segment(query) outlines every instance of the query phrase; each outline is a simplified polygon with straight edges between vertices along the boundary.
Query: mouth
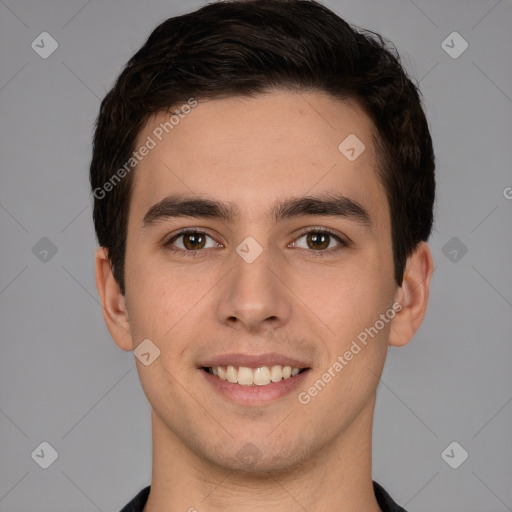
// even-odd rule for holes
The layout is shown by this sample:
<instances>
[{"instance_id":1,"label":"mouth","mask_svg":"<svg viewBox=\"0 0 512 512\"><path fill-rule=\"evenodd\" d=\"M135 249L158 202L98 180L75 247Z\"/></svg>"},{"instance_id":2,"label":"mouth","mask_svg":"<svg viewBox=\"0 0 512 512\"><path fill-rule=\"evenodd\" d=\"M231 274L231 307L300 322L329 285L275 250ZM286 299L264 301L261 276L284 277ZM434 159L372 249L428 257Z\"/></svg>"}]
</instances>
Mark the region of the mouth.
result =
<instances>
[{"instance_id":1,"label":"mouth","mask_svg":"<svg viewBox=\"0 0 512 512\"><path fill-rule=\"evenodd\" d=\"M284 365L260 366L256 367L229 365L222 366L202 367L202 370L222 381L226 381L233 384L237 384L243 386L267 386L274 383L278 383L284 380L292 379L308 370L310 368Z\"/></svg>"}]
</instances>

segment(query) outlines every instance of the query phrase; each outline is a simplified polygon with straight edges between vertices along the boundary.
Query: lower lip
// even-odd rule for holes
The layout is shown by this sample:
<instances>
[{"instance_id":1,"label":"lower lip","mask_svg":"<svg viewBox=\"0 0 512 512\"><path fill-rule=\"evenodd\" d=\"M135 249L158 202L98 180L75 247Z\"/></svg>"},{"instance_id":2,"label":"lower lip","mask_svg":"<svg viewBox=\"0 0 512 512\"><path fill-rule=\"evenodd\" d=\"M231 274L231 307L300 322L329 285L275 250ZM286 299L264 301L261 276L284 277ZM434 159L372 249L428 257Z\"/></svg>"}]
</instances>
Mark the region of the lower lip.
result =
<instances>
[{"instance_id":1,"label":"lower lip","mask_svg":"<svg viewBox=\"0 0 512 512\"><path fill-rule=\"evenodd\" d=\"M246 405L258 405L271 402L283 397L300 387L303 383L308 374L309 368L293 377L265 385L246 386L225 381L213 375L202 369L198 370L203 374L207 382L211 384L216 391L236 403Z\"/></svg>"}]
</instances>

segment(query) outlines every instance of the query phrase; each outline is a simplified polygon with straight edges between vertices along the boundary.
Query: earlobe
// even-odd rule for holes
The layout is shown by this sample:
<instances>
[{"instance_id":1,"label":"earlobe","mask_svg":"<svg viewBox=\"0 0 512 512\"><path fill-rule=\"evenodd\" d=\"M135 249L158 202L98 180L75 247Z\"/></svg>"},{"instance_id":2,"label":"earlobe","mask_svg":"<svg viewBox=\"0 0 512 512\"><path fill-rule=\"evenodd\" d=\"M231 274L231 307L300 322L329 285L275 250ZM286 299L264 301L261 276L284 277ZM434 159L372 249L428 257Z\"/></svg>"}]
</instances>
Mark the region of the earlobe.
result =
<instances>
[{"instance_id":1,"label":"earlobe","mask_svg":"<svg viewBox=\"0 0 512 512\"><path fill-rule=\"evenodd\" d=\"M388 340L389 345L397 347L406 345L412 338L421 325L426 313L428 302L431 278L433 271L433 261L430 249L426 242L420 242L414 251L407 260L403 280L401 287L397 289L395 299L401 306L401 310L395 317L392 322Z\"/></svg>"},{"instance_id":2,"label":"earlobe","mask_svg":"<svg viewBox=\"0 0 512 512\"><path fill-rule=\"evenodd\" d=\"M104 247L98 247L95 257L96 279L96 283L102 307L105 323L114 341L122 350L129 351L133 350L133 344L130 329L128 314L126 307L125 299L121 292L118 284L114 277L108 256L108 250Z\"/></svg>"}]
</instances>

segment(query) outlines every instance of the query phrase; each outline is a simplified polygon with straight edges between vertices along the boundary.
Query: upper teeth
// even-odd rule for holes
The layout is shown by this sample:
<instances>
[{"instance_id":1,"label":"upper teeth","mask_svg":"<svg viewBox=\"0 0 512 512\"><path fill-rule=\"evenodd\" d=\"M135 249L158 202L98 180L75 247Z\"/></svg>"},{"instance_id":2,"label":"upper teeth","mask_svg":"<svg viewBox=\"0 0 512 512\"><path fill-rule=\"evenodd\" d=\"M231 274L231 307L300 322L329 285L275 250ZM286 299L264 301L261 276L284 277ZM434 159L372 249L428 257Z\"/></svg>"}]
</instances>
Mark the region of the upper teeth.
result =
<instances>
[{"instance_id":1,"label":"upper teeth","mask_svg":"<svg viewBox=\"0 0 512 512\"><path fill-rule=\"evenodd\" d=\"M248 386L253 385L266 385L272 382L278 382L296 375L300 372L300 368L296 367L276 365L271 367L263 366L253 369L249 367L236 367L232 365L226 366L218 366L210 368L210 373L230 382Z\"/></svg>"}]
</instances>

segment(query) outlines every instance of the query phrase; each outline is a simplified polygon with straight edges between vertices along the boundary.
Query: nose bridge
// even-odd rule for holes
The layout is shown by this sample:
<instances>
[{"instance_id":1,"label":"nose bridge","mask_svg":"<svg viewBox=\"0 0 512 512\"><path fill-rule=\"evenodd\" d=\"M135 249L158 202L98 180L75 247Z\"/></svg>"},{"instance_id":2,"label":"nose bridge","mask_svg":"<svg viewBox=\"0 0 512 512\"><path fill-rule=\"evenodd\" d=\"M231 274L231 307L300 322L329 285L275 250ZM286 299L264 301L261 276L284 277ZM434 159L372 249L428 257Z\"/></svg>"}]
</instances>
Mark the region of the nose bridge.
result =
<instances>
[{"instance_id":1,"label":"nose bridge","mask_svg":"<svg viewBox=\"0 0 512 512\"><path fill-rule=\"evenodd\" d=\"M281 264L277 255L273 255L266 241L258 242L254 237L250 236L242 240L233 253L231 263L234 268L226 277L217 309L218 320L223 323L240 323L252 330L260 328L266 323L281 324L287 320L290 314L290 301L286 294L286 288L276 275L284 271L285 265Z\"/></svg>"}]
</instances>

